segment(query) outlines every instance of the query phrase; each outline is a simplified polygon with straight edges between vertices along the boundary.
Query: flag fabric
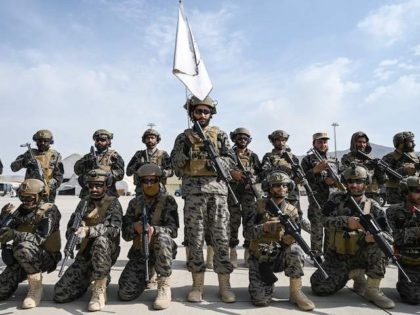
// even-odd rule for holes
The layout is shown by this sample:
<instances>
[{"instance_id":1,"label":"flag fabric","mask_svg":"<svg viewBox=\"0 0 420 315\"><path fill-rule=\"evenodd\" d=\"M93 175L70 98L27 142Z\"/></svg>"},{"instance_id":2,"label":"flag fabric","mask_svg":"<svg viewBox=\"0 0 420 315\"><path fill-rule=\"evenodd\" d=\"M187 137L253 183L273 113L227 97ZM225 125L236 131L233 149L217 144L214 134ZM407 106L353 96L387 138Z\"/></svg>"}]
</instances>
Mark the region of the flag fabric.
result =
<instances>
[{"instance_id":1,"label":"flag fabric","mask_svg":"<svg viewBox=\"0 0 420 315\"><path fill-rule=\"evenodd\" d=\"M173 73L186 87L192 94L201 100L205 99L213 88L212 84L205 66L200 54L198 46L194 39L190 26L184 12L182 3L180 1L176 38L173 67Z\"/></svg>"}]
</instances>

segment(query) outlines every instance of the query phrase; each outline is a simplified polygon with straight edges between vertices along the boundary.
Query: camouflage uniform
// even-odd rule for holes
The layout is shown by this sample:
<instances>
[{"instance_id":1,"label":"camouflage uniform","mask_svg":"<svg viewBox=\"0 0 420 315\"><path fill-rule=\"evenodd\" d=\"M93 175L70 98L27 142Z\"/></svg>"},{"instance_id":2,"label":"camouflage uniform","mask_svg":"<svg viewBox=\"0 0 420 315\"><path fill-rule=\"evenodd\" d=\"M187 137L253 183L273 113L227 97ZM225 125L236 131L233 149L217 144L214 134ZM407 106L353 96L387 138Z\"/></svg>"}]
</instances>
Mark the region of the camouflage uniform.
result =
<instances>
[{"instance_id":1,"label":"camouflage uniform","mask_svg":"<svg viewBox=\"0 0 420 315\"><path fill-rule=\"evenodd\" d=\"M394 242L394 246L396 253L399 257L399 261L404 270L410 278L413 283L409 283L399 270L398 282L396 287L403 301L412 304L420 304L420 239L420 212L419 205L412 204L408 199L402 204L396 204L389 207L386 212L389 223L393 232ZM420 187L419 177L409 177L417 180L417 186Z\"/></svg>"},{"instance_id":2,"label":"camouflage uniform","mask_svg":"<svg viewBox=\"0 0 420 315\"><path fill-rule=\"evenodd\" d=\"M127 176L133 175L134 183L136 186L136 194L141 193L141 187L139 178L136 172L140 167L146 163L154 163L160 167L163 171L163 175L162 184L165 185L167 178L173 176L173 172L171 168L170 158L167 152L159 149L155 148L151 150L146 149L137 151L130 161L127 166L126 172ZM148 158L146 157L146 150L147 154Z\"/></svg>"},{"instance_id":3,"label":"camouflage uniform","mask_svg":"<svg viewBox=\"0 0 420 315\"><path fill-rule=\"evenodd\" d=\"M124 162L122 158L117 151L109 149L102 152L96 152L97 158L98 167L103 170L110 173L112 176L112 185L108 187L107 194L111 196L120 197L116 189L116 182L122 180L124 177ZM88 153L75 163L74 168L75 174L79 176L79 182L82 187L79 197L82 198L86 197L88 194L88 189L85 183L85 177L87 176L88 172L96 168L92 160L92 155Z\"/></svg>"},{"instance_id":4,"label":"camouflage uniform","mask_svg":"<svg viewBox=\"0 0 420 315\"><path fill-rule=\"evenodd\" d=\"M295 243L288 245L282 242L282 238L285 234L284 228L274 234L263 232L263 224L268 221L273 220L278 221L277 216L273 216L268 209L269 206L267 198L257 200L256 211L251 212L246 222L247 227L251 232L252 238L250 246L250 258L248 259L249 269L249 293L253 302L263 302L268 304L271 300L274 288L274 283L278 280L272 273L284 271L286 276L292 278L299 278L303 276L304 254L300 246ZM300 225L300 221L298 211L296 207L284 200L279 206L285 214L289 215L293 222Z\"/></svg>"},{"instance_id":5,"label":"camouflage uniform","mask_svg":"<svg viewBox=\"0 0 420 315\"><path fill-rule=\"evenodd\" d=\"M45 202L54 202L57 191L63 180L64 168L61 160L62 158L60 153L50 147L47 151L42 152L37 149L31 149L33 154L38 162L46 182L50 189L49 195L45 195ZM11 163L11 168L14 173L26 167L25 179L29 179L34 178L42 181L36 170L36 166L30 162L31 159L29 150L23 154L18 156L15 161Z\"/></svg>"},{"instance_id":6,"label":"camouflage uniform","mask_svg":"<svg viewBox=\"0 0 420 315\"><path fill-rule=\"evenodd\" d=\"M10 227L14 230L13 242L12 246L3 244L2 249L2 257L7 266L0 276L0 300L4 300L10 297L16 291L18 284L26 279L28 275L45 272L49 273L55 270L57 264L61 259L60 246L61 248L59 225L61 215L58 209L54 204L41 202L35 210L28 210L23 208L22 205L17 208L18 214ZM0 216L0 223L5 219L6 214L2 213Z\"/></svg>"},{"instance_id":7,"label":"camouflage uniform","mask_svg":"<svg viewBox=\"0 0 420 315\"><path fill-rule=\"evenodd\" d=\"M227 205L227 199L228 191L226 185L223 181L218 181L215 172L207 167L207 154L200 149L203 145L199 138L191 128L177 136L171 155L172 166L176 175L182 178L182 192L185 199L184 212L184 221L189 250L189 255L187 259L187 267L190 272L197 273L205 272L206 268L202 252L205 231L208 230L210 240L215 252L214 259L214 271L219 274L231 274L233 267L229 260L229 211ZM233 168L233 153L230 146L227 134L218 128L209 126L204 128L204 132L214 145L219 154L226 169Z\"/></svg>"},{"instance_id":8,"label":"camouflage uniform","mask_svg":"<svg viewBox=\"0 0 420 315\"><path fill-rule=\"evenodd\" d=\"M230 214L230 234L229 247L232 248L236 247L239 243L238 232L241 222L245 222L246 219L255 208L255 197L252 192L250 187L246 187L244 183L238 183L233 180L230 184L239 202L239 205L234 205L229 197L228 200L228 206ZM261 164L256 153L247 148L244 154L240 154L235 146L233 149L237 158L239 158L246 170L250 172L255 182L261 170ZM244 248L249 248L250 238L250 233L247 229L244 223L243 226Z\"/></svg>"},{"instance_id":9,"label":"camouflage uniform","mask_svg":"<svg viewBox=\"0 0 420 315\"><path fill-rule=\"evenodd\" d=\"M79 246L79 250L72 265L70 265L64 274L57 283L54 288L54 301L62 303L72 301L83 295L92 281L105 278L110 279L110 273L112 265L116 262L120 251L120 233L122 222L122 209L118 200L115 197L106 195L100 199L93 199L89 196L82 199L68 222L66 237L69 238L70 233L74 233L71 228L75 217L75 213L81 211L86 201L88 203L87 210L83 218L83 220L89 229L88 237L83 239Z\"/></svg>"},{"instance_id":10,"label":"camouflage uniform","mask_svg":"<svg viewBox=\"0 0 420 315\"><path fill-rule=\"evenodd\" d=\"M128 208L123 220L122 237L127 241L133 241L133 244L129 251L128 256L129 260L123 271L119 280L119 290L118 292L120 299L127 301L137 298L144 290L146 285L145 280L145 265L141 234L136 234L133 225L136 222L142 222L142 209L146 205L148 213L148 219L149 225L153 226L154 232L149 245L150 256L149 266L154 268L156 272L159 276L169 277L172 272L171 268L173 259L176 249L176 245L173 239L177 237L177 232L179 225L177 209L177 203L173 197L161 192L151 200L146 201L144 196L140 195L130 201Z\"/></svg>"},{"instance_id":11,"label":"camouflage uniform","mask_svg":"<svg viewBox=\"0 0 420 315\"><path fill-rule=\"evenodd\" d=\"M322 220L324 227L328 230L326 244L327 249L324 254L325 260L322 266L329 276L326 280L318 269L311 277L311 285L313 292L319 295L330 295L342 289L347 283L350 278L349 274L351 270L362 269L367 276L373 279L382 279L385 273L386 259L384 254L376 243L367 243L365 240L365 232L360 230L350 231L348 228L348 218L352 216L357 216L351 209L351 205L347 194L341 192L337 192L331 196L330 200L325 205L322 211ZM390 230L386 220L384 212L377 202L364 196L358 206L366 213L370 213L375 219L384 233L389 233ZM388 234L388 240L393 239Z\"/></svg>"},{"instance_id":12,"label":"camouflage uniform","mask_svg":"<svg viewBox=\"0 0 420 315\"><path fill-rule=\"evenodd\" d=\"M341 160L342 167L350 167L351 163L355 163L363 165L368 169L372 180L368 186L365 193L366 197L375 199L378 203L380 202L379 195L379 190L380 186L384 184L386 180L386 177L383 171L368 159L358 154L356 144L357 139L363 137L367 139L367 145L363 153L368 154L372 160L373 158L371 151L372 149L369 142L369 139L365 133L361 132L357 132L352 135L350 147L350 153L344 154Z\"/></svg>"}]
</instances>

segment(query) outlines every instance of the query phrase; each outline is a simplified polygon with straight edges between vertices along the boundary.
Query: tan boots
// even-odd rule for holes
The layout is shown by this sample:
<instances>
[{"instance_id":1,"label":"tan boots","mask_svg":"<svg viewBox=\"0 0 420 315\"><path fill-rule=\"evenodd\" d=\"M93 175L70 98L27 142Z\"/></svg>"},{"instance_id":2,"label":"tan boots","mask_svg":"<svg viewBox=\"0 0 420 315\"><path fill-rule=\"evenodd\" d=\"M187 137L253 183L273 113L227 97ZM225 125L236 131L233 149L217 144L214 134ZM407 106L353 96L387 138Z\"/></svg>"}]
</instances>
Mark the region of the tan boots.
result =
<instances>
[{"instance_id":1,"label":"tan boots","mask_svg":"<svg viewBox=\"0 0 420 315\"><path fill-rule=\"evenodd\" d=\"M193 281L192 290L188 293L187 300L190 302L201 302L202 300L203 289L204 283L204 272L200 272L202 273L192 273L192 277Z\"/></svg>"},{"instance_id":2,"label":"tan boots","mask_svg":"<svg viewBox=\"0 0 420 315\"><path fill-rule=\"evenodd\" d=\"M42 273L37 273L35 274L27 275L29 287L27 295L22 304L22 308L25 309L33 308L39 305L41 300L43 288L42 283Z\"/></svg>"},{"instance_id":3,"label":"tan boots","mask_svg":"<svg viewBox=\"0 0 420 315\"><path fill-rule=\"evenodd\" d=\"M207 251L206 264L206 268L211 269L213 269L213 265L214 251L212 246L207 246Z\"/></svg>"},{"instance_id":4,"label":"tan boots","mask_svg":"<svg viewBox=\"0 0 420 315\"><path fill-rule=\"evenodd\" d=\"M291 302L297 305L300 310L306 311L310 311L314 309L315 307L314 303L302 292L302 282L301 278L290 278L290 302Z\"/></svg>"},{"instance_id":5,"label":"tan boots","mask_svg":"<svg viewBox=\"0 0 420 315\"><path fill-rule=\"evenodd\" d=\"M384 309L388 309L393 308L395 307L395 303L390 299L384 295L384 293L380 290L379 286L381 281L381 279L375 279L368 277L367 282L367 287L365 292L364 297L378 306Z\"/></svg>"},{"instance_id":6,"label":"tan boots","mask_svg":"<svg viewBox=\"0 0 420 315\"><path fill-rule=\"evenodd\" d=\"M230 286L230 274L218 274L219 288L219 294L223 302L227 303L231 303L236 302L236 297Z\"/></svg>"},{"instance_id":7,"label":"tan boots","mask_svg":"<svg viewBox=\"0 0 420 315\"><path fill-rule=\"evenodd\" d=\"M351 269L349 273L349 279L351 279L354 281L353 285L353 289L358 295L362 295L366 292L367 283L365 275L365 271L362 269Z\"/></svg>"},{"instance_id":8,"label":"tan boots","mask_svg":"<svg viewBox=\"0 0 420 315\"><path fill-rule=\"evenodd\" d=\"M107 298L106 299L106 294L107 278L96 280L95 280L92 286L92 296L88 306L88 310L91 311L100 311L105 305Z\"/></svg>"},{"instance_id":9,"label":"tan boots","mask_svg":"<svg viewBox=\"0 0 420 315\"><path fill-rule=\"evenodd\" d=\"M232 247L234 248L230 248L230 261L233 267L233 268L237 268L238 266L237 254L236 247Z\"/></svg>"},{"instance_id":10,"label":"tan boots","mask_svg":"<svg viewBox=\"0 0 420 315\"><path fill-rule=\"evenodd\" d=\"M157 279L157 296L153 304L154 309L157 310L162 310L168 308L170 304L171 300L171 295L170 278L168 277L158 276Z\"/></svg>"}]
</instances>

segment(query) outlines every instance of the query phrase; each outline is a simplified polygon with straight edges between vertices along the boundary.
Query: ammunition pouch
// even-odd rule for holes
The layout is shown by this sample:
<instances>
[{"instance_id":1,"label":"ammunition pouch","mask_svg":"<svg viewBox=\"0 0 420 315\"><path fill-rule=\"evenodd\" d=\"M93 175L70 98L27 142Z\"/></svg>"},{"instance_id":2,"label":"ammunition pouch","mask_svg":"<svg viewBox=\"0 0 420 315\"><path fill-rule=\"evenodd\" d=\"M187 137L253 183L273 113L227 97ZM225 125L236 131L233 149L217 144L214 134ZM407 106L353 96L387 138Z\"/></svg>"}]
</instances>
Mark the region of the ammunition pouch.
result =
<instances>
[{"instance_id":1,"label":"ammunition pouch","mask_svg":"<svg viewBox=\"0 0 420 315\"><path fill-rule=\"evenodd\" d=\"M401 248L399 252L401 256L400 261L402 265L413 266L420 266L420 247L407 247L405 248Z\"/></svg>"},{"instance_id":2,"label":"ammunition pouch","mask_svg":"<svg viewBox=\"0 0 420 315\"><path fill-rule=\"evenodd\" d=\"M364 238L364 233L361 231L353 231L335 230L331 230L328 234L328 245L330 249L338 254L345 255L355 255L360 249L360 241Z\"/></svg>"},{"instance_id":3,"label":"ammunition pouch","mask_svg":"<svg viewBox=\"0 0 420 315\"><path fill-rule=\"evenodd\" d=\"M3 244L1 251L3 252L1 253L2 259L3 261L6 266L12 266L16 261L13 254L13 249L11 244L5 244L4 246Z\"/></svg>"}]
</instances>

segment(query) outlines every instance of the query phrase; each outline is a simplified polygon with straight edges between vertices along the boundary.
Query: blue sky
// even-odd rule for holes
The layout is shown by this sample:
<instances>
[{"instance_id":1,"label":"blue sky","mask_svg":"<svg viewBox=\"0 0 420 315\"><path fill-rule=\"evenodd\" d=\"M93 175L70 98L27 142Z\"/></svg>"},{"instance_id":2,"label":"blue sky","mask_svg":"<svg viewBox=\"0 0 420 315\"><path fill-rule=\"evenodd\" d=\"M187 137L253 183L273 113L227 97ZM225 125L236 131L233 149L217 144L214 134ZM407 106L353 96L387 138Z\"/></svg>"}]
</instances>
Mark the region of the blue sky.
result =
<instances>
[{"instance_id":1,"label":"blue sky","mask_svg":"<svg viewBox=\"0 0 420 315\"><path fill-rule=\"evenodd\" d=\"M332 123L337 121L337 149L348 149L351 134L358 130L366 131L374 143L392 146L392 135L403 130L412 130L419 138L420 78L420 0L392 1L310 1L186 0L184 7L214 86L211 96L220 102L213 122L227 132L241 126L247 127L253 134L252 148L261 156L272 148L266 136L276 129L285 129L290 135L289 144L297 154L303 154L310 148L312 133L326 130L332 135ZM87 153L92 142L91 137L95 129L106 128L115 133L113 147L121 153L127 163L135 151L143 147L140 136L150 122L155 123L162 136L161 147L170 152L176 135L187 127L187 119L182 106L185 101L185 88L171 72L179 1L160 0L148 1L137 0L31 1L0 1L0 131L2 135L0 157L6 166L5 173L11 173L8 165L22 150L19 144L29 141L36 130L46 128L53 131L56 142L54 146L65 157L72 153Z\"/></svg>"}]
</instances>

